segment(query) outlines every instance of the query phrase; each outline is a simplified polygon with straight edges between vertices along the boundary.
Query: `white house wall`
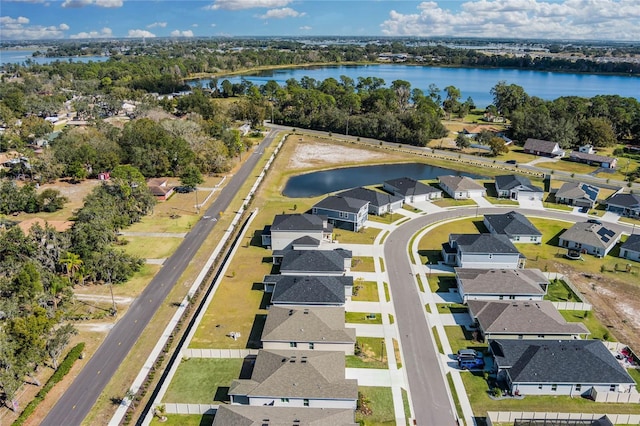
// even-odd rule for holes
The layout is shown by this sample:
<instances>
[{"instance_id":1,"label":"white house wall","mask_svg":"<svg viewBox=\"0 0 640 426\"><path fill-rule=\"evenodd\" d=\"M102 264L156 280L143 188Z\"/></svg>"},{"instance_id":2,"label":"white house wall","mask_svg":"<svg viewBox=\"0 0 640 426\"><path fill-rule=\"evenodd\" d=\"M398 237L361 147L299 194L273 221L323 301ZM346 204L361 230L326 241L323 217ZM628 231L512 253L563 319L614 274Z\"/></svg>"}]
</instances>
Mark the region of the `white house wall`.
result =
<instances>
[{"instance_id":1,"label":"white house wall","mask_svg":"<svg viewBox=\"0 0 640 426\"><path fill-rule=\"evenodd\" d=\"M301 350L328 351L336 351L343 352L347 355L354 355L354 343L345 342L343 343L335 343L313 342L313 350L310 346L309 342L296 342L297 344L296 348L291 347L290 342L268 341L262 341L264 351L265 350L288 350L292 349Z\"/></svg>"},{"instance_id":2,"label":"white house wall","mask_svg":"<svg viewBox=\"0 0 640 426\"><path fill-rule=\"evenodd\" d=\"M521 395L555 395L574 396L585 395L589 393L591 388L594 387L599 392L607 393L610 392L610 384L602 385L586 384L581 384L580 390L576 390L576 384L557 384L557 388L554 392L552 389L552 384L542 384L542 388L540 389L538 384L528 384L514 383L512 389L514 393L517 389ZM616 389L620 388L620 385L616 385Z\"/></svg>"},{"instance_id":3,"label":"white house wall","mask_svg":"<svg viewBox=\"0 0 640 426\"><path fill-rule=\"evenodd\" d=\"M254 397L249 397L249 406L262 406L269 405L279 407L305 407L303 398L288 398L288 403L279 398ZM316 399L309 398L309 403L308 407L323 408L334 408L349 409L356 410L357 400Z\"/></svg>"},{"instance_id":4,"label":"white house wall","mask_svg":"<svg viewBox=\"0 0 640 426\"><path fill-rule=\"evenodd\" d=\"M475 254L463 253L456 258L457 266L465 268L492 269L517 269L519 264L519 254Z\"/></svg>"},{"instance_id":5,"label":"white house wall","mask_svg":"<svg viewBox=\"0 0 640 426\"><path fill-rule=\"evenodd\" d=\"M620 257L638 262L640 262L640 252L626 249L625 250L624 248L620 250Z\"/></svg>"}]
</instances>

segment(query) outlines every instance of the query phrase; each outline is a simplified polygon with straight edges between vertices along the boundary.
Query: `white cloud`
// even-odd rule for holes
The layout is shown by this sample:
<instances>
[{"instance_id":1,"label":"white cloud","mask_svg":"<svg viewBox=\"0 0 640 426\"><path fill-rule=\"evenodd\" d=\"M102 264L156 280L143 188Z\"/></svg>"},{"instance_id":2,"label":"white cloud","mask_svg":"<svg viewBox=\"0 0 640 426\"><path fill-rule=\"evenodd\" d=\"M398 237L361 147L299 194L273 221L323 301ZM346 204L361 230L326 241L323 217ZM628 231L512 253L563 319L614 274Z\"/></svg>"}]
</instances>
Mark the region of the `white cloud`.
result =
<instances>
[{"instance_id":1,"label":"white cloud","mask_svg":"<svg viewBox=\"0 0 640 426\"><path fill-rule=\"evenodd\" d=\"M222 9L223 10L237 10L257 8L273 8L284 7L294 0L215 0L213 4L205 7L205 9L210 10Z\"/></svg>"},{"instance_id":2,"label":"white cloud","mask_svg":"<svg viewBox=\"0 0 640 426\"><path fill-rule=\"evenodd\" d=\"M112 29L105 27L99 31L81 32L77 34L70 35L70 39L77 39L98 38L108 38L113 37Z\"/></svg>"},{"instance_id":3,"label":"white cloud","mask_svg":"<svg viewBox=\"0 0 640 426\"><path fill-rule=\"evenodd\" d=\"M191 25L191 27L196 28L200 25L196 23L195 23Z\"/></svg>"},{"instance_id":4,"label":"white cloud","mask_svg":"<svg viewBox=\"0 0 640 426\"><path fill-rule=\"evenodd\" d=\"M146 30L138 29L132 29L128 31L127 37L132 38L151 38L156 37L156 35Z\"/></svg>"},{"instance_id":5,"label":"white cloud","mask_svg":"<svg viewBox=\"0 0 640 426\"><path fill-rule=\"evenodd\" d=\"M178 30L174 30L169 34L173 37L193 37L194 35L192 30L188 30L182 31Z\"/></svg>"},{"instance_id":6,"label":"white cloud","mask_svg":"<svg viewBox=\"0 0 640 426\"><path fill-rule=\"evenodd\" d=\"M211 23L210 25L211 27L215 27L218 25L214 23Z\"/></svg>"},{"instance_id":7,"label":"white cloud","mask_svg":"<svg viewBox=\"0 0 640 426\"><path fill-rule=\"evenodd\" d=\"M312 29L312 27L308 26L304 25L306 26L303 26L299 27L299 29L304 31L308 31Z\"/></svg>"},{"instance_id":8,"label":"white cloud","mask_svg":"<svg viewBox=\"0 0 640 426\"><path fill-rule=\"evenodd\" d=\"M301 17L307 14L303 12L301 13L291 8L285 7L287 8L273 9L269 10L264 14L259 16L259 18L264 19L282 19L292 17Z\"/></svg>"},{"instance_id":9,"label":"white cloud","mask_svg":"<svg viewBox=\"0 0 640 426\"><path fill-rule=\"evenodd\" d=\"M154 28L159 27L164 28L167 26L167 22L154 22L154 23L147 25L146 28Z\"/></svg>"},{"instance_id":10,"label":"white cloud","mask_svg":"<svg viewBox=\"0 0 640 426\"><path fill-rule=\"evenodd\" d=\"M470 0L461 4L459 12L441 8L435 1L428 1L418 4L417 13L404 14L391 9L388 18L380 26L384 35L395 36L403 35L420 36L453 36L566 39L603 39L636 40L640 39L640 29L637 23L640 18L640 8L635 0L563 0L559 2L548 0Z\"/></svg>"},{"instance_id":11,"label":"white cloud","mask_svg":"<svg viewBox=\"0 0 640 426\"><path fill-rule=\"evenodd\" d=\"M25 3L43 3L46 1L44 0L4 0L8 2Z\"/></svg>"},{"instance_id":12,"label":"white cloud","mask_svg":"<svg viewBox=\"0 0 640 426\"><path fill-rule=\"evenodd\" d=\"M23 40L46 39L48 38L55 39L64 37L64 31L68 30L69 26L64 23L54 26L28 25L30 21L28 18L21 16L14 18L7 16L0 16L0 39L15 40Z\"/></svg>"},{"instance_id":13,"label":"white cloud","mask_svg":"<svg viewBox=\"0 0 640 426\"><path fill-rule=\"evenodd\" d=\"M81 8L86 6L93 5L100 7L107 8L118 8L123 6L123 0L64 0L60 7L67 8Z\"/></svg>"}]
</instances>

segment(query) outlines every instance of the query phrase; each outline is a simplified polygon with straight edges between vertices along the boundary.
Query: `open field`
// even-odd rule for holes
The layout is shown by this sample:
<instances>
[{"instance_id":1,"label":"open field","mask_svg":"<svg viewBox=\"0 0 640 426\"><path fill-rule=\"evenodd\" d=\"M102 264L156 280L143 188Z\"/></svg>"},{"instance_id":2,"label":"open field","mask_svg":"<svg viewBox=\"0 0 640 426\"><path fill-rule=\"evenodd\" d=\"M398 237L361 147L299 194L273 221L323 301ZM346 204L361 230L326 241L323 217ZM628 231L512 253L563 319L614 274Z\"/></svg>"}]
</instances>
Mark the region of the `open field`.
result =
<instances>
[{"instance_id":1,"label":"open field","mask_svg":"<svg viewBox=\"0 0 640 426\"><path fill-rule=\"evenodd\" d=\"M121 239L127 243L121 246L124 251L132 255L145 259L151 258L160 259L164 259L171 256L182 242L182 238L168 237L153 237L136 236L132 237L121 237Z\"/></svg>"},{"instance_id":2,"label":"open field","mask_svg":"<svg viewBox=\"0 0 640 426\"><path fill-rule=\"evenodd\" d=\"M244 359L222 359L192 358L182 360L170 384L164 397L164 402L179 403L224 403L229 401L227 392L232 381L239 378Z\"/></svg>"}]
</instances>

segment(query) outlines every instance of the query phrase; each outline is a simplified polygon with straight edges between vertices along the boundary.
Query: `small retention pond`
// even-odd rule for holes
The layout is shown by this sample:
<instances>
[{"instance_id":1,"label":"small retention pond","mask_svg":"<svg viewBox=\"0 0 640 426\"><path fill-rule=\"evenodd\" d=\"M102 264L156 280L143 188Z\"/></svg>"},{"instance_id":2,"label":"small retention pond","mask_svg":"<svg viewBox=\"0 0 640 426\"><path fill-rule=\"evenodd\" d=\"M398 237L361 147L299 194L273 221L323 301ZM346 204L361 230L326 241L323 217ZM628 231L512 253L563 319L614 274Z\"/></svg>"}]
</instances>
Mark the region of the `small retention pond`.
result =
<instances>
[{"instance_id":1,"label":"small retention pond","mask_svg":"<svg viewBox=\"0 0 640 426\"><path fill-rule=\"evenodd\" d=\"M487 177L419 163L403 163L401 164L393 164L342 168L309 173L292 177L288 180L283 191L283 195L292 198L312 197L361 186L380 185L387 180L403 177L408 177L418 180L434 179L442 175L449 175L464 176L481 179Z\"/></svg>"}]
</instances>

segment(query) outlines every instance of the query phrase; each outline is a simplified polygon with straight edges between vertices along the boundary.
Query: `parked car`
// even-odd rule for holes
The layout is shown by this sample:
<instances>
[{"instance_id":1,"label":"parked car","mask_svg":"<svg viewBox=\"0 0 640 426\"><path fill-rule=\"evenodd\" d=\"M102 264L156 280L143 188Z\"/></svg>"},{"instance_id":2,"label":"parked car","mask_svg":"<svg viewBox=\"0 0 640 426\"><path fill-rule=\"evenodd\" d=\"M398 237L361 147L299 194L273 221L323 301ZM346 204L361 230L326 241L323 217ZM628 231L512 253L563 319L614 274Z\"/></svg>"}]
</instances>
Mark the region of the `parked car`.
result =
<instances>
[{"instance_id":1,"label":"parked car","mask_svg":"<svg viewBox=\"0 0 640 426\"><path fill-rule=\"evenodd\" d=\"M517 161L516 160L508 160L504 163L513 165L517 164Z\"/></svg>"},{"instance_id":2,"label":"parked car","mask_svg":"<svg viewBox=\"0 0 640 426\"><path fill-rule=\"evenodd\" d=\"M464 358L458 360L458 365L461 369L465 370L469 370L474 369L483 368L485 364L483 358Z\"/></svg>"},{"instance_id":3,"label":"parked car","mask_svg":"<svg viewBox=\"0 0 640 426\"><path fill-rule=\"evenodd\" d=\"M457 358L458 360L465 359L475 359L483 356L480 354L475 350L473 349L462 349L457 351Z\"/></svg>"},{"instance_id":4,"label":"parked car","mask_svg":"<svg viewBox=\"0 0 640 426\"><path fill-rule=\"evenodd\" d=\"M599 220L595 219L588 219L587 222L590 223L599 225L603 225L602 224Z\"/></svg>"}]
</instances>

